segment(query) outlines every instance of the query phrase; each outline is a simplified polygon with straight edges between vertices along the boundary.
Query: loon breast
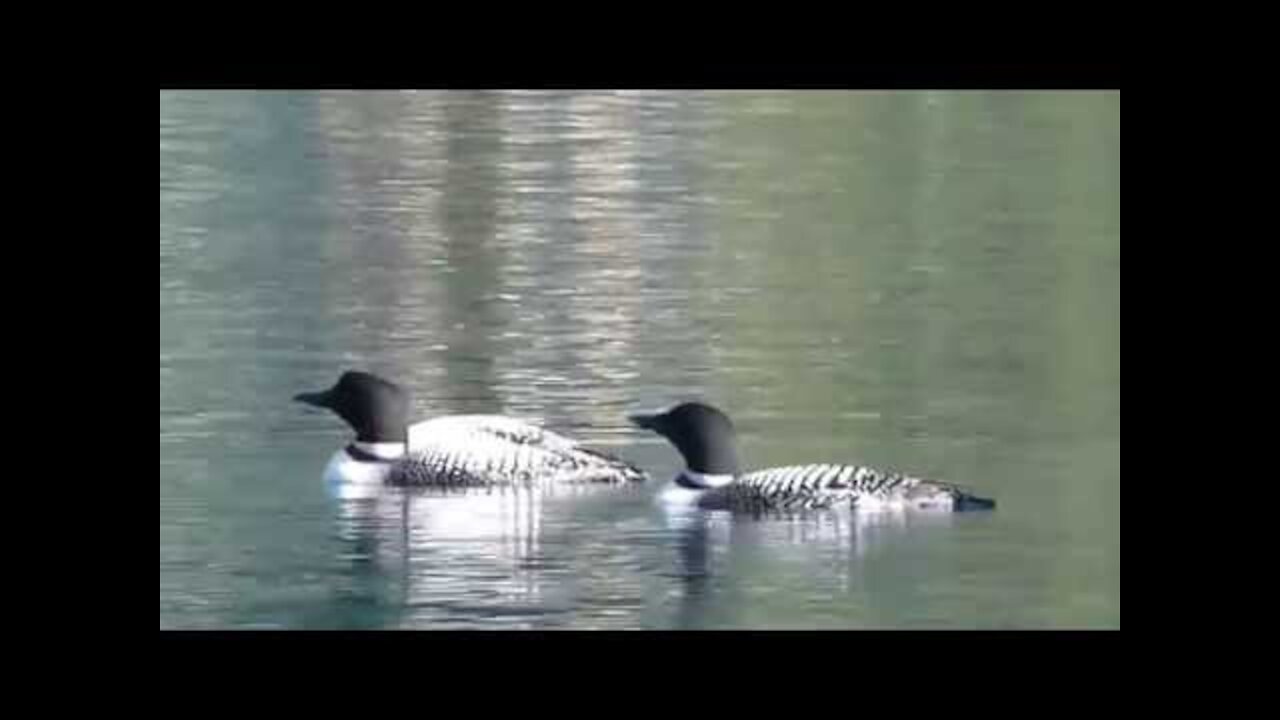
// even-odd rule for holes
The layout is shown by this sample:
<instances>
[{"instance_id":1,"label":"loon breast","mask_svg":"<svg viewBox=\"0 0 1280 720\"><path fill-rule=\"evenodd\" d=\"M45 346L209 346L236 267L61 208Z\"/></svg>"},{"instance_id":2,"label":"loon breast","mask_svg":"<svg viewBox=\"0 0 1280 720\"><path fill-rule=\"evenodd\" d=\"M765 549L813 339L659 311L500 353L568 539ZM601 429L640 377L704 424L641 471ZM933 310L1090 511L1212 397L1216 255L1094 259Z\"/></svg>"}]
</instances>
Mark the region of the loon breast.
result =
<instances>
[{"instance_id":1,"label":"loon breast","mask_svg":"<svg viewBox=\"0 0 1280 720\"><path fill-rule=\"evenodd\" d=\"M409 427L407 453L393 464L387 480L391 485L459 487L572 483L616 483L642 481L647 477L641 470L619 459L581 446L575 441L524 421L497 415L459 415L433 419Z\"/></svg>"},{"instance_id":2,"label":"loon breast","mask_svg":"<svg viewBox=\"0 0 1280 720\"><path fill-rule=\"evenodd\" d=\"M347 499L376 496L378 489L383 485L390 474L393 466L393 462L370 462L352 455L349 447L340 449L333 454L323 473L323 481L333 496Z\"/></svg>"}]
</instances>

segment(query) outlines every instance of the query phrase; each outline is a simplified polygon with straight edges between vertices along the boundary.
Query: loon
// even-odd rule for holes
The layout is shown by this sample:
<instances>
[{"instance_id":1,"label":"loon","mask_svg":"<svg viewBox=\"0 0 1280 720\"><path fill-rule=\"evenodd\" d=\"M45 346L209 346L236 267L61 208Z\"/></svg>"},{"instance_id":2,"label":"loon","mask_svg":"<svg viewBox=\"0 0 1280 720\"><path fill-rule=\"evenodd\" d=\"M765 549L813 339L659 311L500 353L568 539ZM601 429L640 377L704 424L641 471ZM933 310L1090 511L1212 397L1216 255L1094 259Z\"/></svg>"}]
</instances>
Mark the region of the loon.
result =
<instances>
[{"instance_id":1,"label":"loon","mask_svg":"<svg viewBox=\"0 0 1280 720\"><path fill-rule=\"evenodd\" d=\"M706 509L799 510L845 507L858 510L919 509L951 511L993 509L996 501L980 498L953 484L850 464L814 464L777 467L742 473L739 465L734 426L726 414L707 404L692 402L679 404L664 412L632 414L628 417L635 426L653 431L669 440L683 456L687 467L676 476L674 484L693 504Z\"/></svg>"},{"instance_id":2,"label":"loon","mask_svg":"<svg viewBox=\"0 0 1280 720\"><path fill-rule=\"evenodd\" d=\"M643 471L619 459L581 446L573 440L518 419L497 415L453 415L434 418L411 425L407 422L409 404L408 393L393 383L367 372L347 371L329 390L297 394L294 400L334 412L356 431L355 439L332 456L323 476L329 484L459 487L638 482L648 479Z\"/></svg>"}]
</instances>

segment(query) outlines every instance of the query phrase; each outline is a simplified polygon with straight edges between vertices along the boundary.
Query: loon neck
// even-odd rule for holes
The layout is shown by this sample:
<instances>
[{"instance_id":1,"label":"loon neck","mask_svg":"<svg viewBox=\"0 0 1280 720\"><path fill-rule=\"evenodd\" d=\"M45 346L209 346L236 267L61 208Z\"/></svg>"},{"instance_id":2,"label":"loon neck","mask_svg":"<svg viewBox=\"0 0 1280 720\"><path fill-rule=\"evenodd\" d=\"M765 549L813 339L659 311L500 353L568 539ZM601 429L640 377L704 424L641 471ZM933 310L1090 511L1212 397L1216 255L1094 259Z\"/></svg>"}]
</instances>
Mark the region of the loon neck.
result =
<instances>
[{"instance_id":1,"label":"loon neck","mask_svg":"<svg viewBox=\"0 0 1280 720\"><path fill-rule=\"evenodd\" d=\"M407 442L408 426L399 421L393 423L387 422L380 425L362 425L354 426L356 434L354 439L355 443L370 445L382 445L403 444Z\"/></svg>"},{"instance_id":2,"label":"loon neck","mask_svg":"<svg viewBox=\"0 0 1280 720\"><path fill-rule=\"evenodd\" d=\"M725 486L732 483L734 479L733 474L713 474L697 472L686 468L675 479L676 484L689 489L711 489Z\"/></svg>"},{"instance_id":3,"label":"loon neck","mask_svg":"<svg viewBox=\"0 0 1280 720\"><path fill-rule=\"evenodd\" d=\"M682 438L673 441L685 461L685 472L703 476L733 476L738 474L740 466L736 445L732 436L722 436L715 433Z\"/></svg>"},{"instance_id":4,"label":"loon neck","mask_svg":"<svg viewBox=\"0 0 1280 720\"><path fill-rule=\"evenodd\" d=\"M357 460L365 462L388 462L402 457L406 451L406 445L402 442L371 442L355 440L347 446L347 453Z\"/></svg>"}]
</instances>

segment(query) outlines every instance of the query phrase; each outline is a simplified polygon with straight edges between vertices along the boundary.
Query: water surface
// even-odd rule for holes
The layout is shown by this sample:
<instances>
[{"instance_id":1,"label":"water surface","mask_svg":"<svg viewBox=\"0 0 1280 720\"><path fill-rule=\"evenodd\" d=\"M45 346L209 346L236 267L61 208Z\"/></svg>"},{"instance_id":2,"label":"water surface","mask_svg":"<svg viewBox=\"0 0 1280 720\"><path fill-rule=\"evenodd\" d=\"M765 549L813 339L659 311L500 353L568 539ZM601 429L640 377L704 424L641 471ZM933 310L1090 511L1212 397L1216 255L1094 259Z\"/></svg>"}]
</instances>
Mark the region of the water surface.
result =
<instances>
[{"instance_id":1,"label":"water surface","mask_svg":"<svg viewBox=\"0 0 1280 720\"><path fill-rule=\"evenodd\" d=\"M160 96L160 627L165 628L1110 628L1120 627L1120 111L1119 93L569 92L162 92ZM530 417L643 465L659 479L648 487L606 491L435 497L398 494L342 503L326 497L319 472L348 433L336 418L303 411L290 396L329 385L343 368L365 368L402 382L415 395L415 416L487 411ZM669 445L626 427L625 412L698 396L732 412L749 465L852 460L954 480L999 499L998 511L943 517L749 517L665 514L652 498L679 463Z\"/></svg>"}]
</instances>

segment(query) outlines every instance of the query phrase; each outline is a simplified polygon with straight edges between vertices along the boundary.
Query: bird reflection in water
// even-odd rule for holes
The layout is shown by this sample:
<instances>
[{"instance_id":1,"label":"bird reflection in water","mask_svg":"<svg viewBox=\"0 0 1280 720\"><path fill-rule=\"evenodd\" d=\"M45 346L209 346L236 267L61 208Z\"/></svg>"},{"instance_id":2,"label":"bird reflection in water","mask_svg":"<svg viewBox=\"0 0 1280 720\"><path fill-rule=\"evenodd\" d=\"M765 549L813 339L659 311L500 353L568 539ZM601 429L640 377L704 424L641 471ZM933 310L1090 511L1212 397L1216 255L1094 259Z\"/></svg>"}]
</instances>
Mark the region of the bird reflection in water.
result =
<instances>
[{"instance_id":1,"label":"bird reflection in water","mask_svg":"<svg viewBox=\"0 0 1280 720\"><path fill-rule=\"evenodd\" d=\"M573 512L584 502L604 502L628 491L614 488L559 487L454 491L384 488L374 497L351 498L335 497L339 537L348 544L351 563L371 565L387 580L400 583L401 627L553 627L565 624L597 595L609 597L617 590L607 585L618 582L640 589L642 583L629 581L619 568L628 564L626 549L604 547L574 525ZM596 578L593 569L601 565L618 578Z\"/></svg>"}]
</instances>

